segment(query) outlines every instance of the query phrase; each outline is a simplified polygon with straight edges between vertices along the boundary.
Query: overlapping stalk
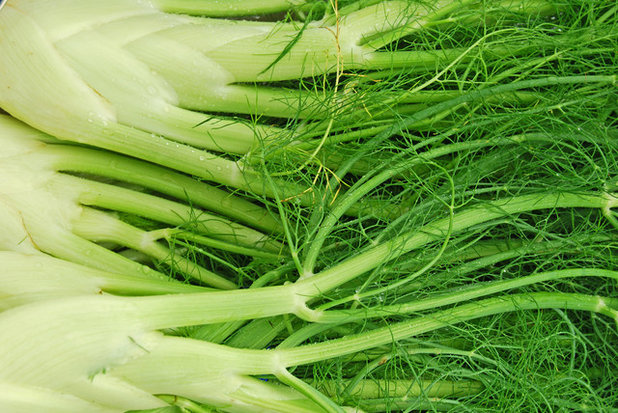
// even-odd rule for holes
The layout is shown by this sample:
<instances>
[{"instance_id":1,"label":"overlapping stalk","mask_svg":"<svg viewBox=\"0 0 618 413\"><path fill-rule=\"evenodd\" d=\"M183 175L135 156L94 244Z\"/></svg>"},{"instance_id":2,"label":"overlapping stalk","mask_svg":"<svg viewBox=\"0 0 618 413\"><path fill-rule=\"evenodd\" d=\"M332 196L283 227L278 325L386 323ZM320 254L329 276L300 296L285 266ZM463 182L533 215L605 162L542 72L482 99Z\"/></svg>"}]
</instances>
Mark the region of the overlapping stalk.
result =
<instances>
[{"instance_id":1,"label":"overlapping stalk","mask_svg":"<svg viewBox=\"0 0 618 413\"><path fill-rule=\"evenodd\" d=\"M196 412L495 411L508 406L518 410L603 411L615 407L617 296L618 161L616 31L618 10L611 2L493 1L441 1L430 5L409 1L192 1L172 0L96 2L15 0L0 12L0 107L50 135L0 117L0 223L0 260L0 363L0 408L9 411ZM249 21L217 18L281 12Z\"/></svg>"}]
</instances>

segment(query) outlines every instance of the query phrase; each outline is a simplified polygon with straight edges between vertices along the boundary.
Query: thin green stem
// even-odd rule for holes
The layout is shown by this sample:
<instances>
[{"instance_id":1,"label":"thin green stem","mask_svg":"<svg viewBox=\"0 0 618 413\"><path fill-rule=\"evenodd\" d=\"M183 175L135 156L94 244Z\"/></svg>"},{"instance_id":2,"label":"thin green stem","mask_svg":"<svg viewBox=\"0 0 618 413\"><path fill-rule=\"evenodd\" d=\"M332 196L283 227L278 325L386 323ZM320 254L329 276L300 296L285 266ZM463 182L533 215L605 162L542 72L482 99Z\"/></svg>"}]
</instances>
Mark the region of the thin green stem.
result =
<instances>
[{"instance_id":1,"label":"thin green stem","mask_svg":"<svg viewBox=\"0 0 618 413\"><path fill-rule=\"evenodd\" d=\"M259 194L274 197L274 195L260 174L242 166L236 162L217 156L211 153L171 141L163 137L150 134L124 125L113 123L107 124L101 123L99 128L93 128L91 134L75 139L77 141L139 158L211 181ZM277 185L286 197L298 197L305 205L313 202L311 195L303 195L305 188L288 182L277 181Z\"/></svg>"},{"instance_id":2,"label":"thin green stem","mask_svg":"<svg viewBox=\"0 0 618 413\"><path fill-rule=\"evenodd\" d=\"M123 222L106 213L88 208L84 208L80 217L73 221L73 231L78 235L92 241L104 241L113 242L142 252L174 268L192 278L216 288L227 289L238 288L234 283L210 271L179 255L173 253L167 248L157 242L158 238L162 237L161 232L146 232Z\"/></svg>"},{"instance_id":3,"label":"thin green stem","mask_svg":"<svg viewBox=\"0 0 618 413\"><path fill-rule=\"evenodd\" d=\"M134 261L99 245L83 238L64 228L60 230L56 230L53 237L48 237L44 235L32 235L38 248L42 251L53 256L72 262L93 268L97 268L116 273L126 275L140 279L144 277L165 281L169 281L169 277L147 266Z\"/></svg>"},{"instance_id":4,"label":"thin green stem","mask_svg":"<svg viewBox=\"0 0 618 413\"><path fill-rule=\"evenodd\" d=\"M273 318L253 320L238 330L225 344L233 347L242 348L260 349L269 347L271 342L276 339L279 334L285 329L287 325L281 316Z\"/></svg>"},{"instance_id":5,"label":"thin green stem","mask_svg":"<svg viewBox=\"0 0 618 413\"><path fill-rule=\"evenodd\" d=\"M473 91L448 101L439 103L418 112L386 129L373 139L374 143L378 143L415 124L427 118L453 110L462 105L475 100L488 98L497 94L511 93L524 88L549 86L550 85L600 83L608 83L615 84L616 76L569 76L565 77L550 77L510 83ZM311 244L304 262L302 275L310 276L313 272L318 253L328 235L337 221L351 205L356 205L363 196L378 185L395 174L396 168L388 168L383 172L339 199L337 203L328 216L327 221L322 224L320 231ZM344 173L363 155L364 151L358 151L356 155L351 157L342 168ZM470 145L470 143L463 142L456 145ZM488 146L487 142L481 143L475 143ZM422 162L420 158L414 162Z\"/></svg>"},{"instance_id":6,"label":"thin green stem","mask_svg":"<svg viewBox=\"0 0 618 413\"><path fill-rule=\"evenodd\" d=\"M180 241L190 241L211 248L243 255L274 260L280 259L282 256L274 252L268 252L273 250L269 248L265 250L254 248L245 247L236 243L223 241L203 236L198 235L192 232L179 229L175 230L171 230L166 234L170 234L165 238L170 242L179 243L187 247L193 248L196 246ZM279 248L273 251L281 252L280 245Z\"/></svg>"},{"instance_id":7,"label":"thin green stem","mask_svg":"<svg viewBox=\"0 0 618 413\"><path fill-rule=\"evenodd\" d=\"M601 297L578 294L540 292L536 293L507 295L466 304L452 309L439 311L404 322L394 324L368 332L316 344L311 344L295 348L277 350L280 362L285 366L294 366L354 353L379 346L388 344L456 324L492 315L525 310L537 310L555 308L593 312L603 314L618 321L618 312L615 308L618 304L618 300Z\"/></svg>"},{"instance_id":8,"label":"thin green stem","mask_svg":"<svg viewBox=\"0 0 618 413\"><path fill-rule=\"evenodd\" d=\"M401 379L368 379L357 381L351 388L349 379L337 382L333 381L321 381L319 385L327 395L332 397L339 396L340 399L357 399L368 400L384 398L390 398L407 397L411 398L423 396L433 399L448 397L457 397L468 396L479 393L483 388L482 382L468 380L425 380L413 379L409 380Z\"/></svg>"},{"instance_id":9,"label":"thin green stem","mask_svg":"<svg viewBox=\"0 0 618 413\"><path fill-rule=\"evenodd\" d=\"M294 388L317 404L327 413L344 413L344 411L341 407L337 405L328 397L318 391L313 387L289 373L286 369L283 369L276 373L276 377L283 383L288 385Z\"/></svg>"},{"instance_id":10,"label":"thin green stem","mask_svg":"<svg viewBox=\"0 0 618 413\"><path fill-rule=\"evenodd\" d=\"M320 251L328 236L346 210L356 203L369 192L390 178L408 169L445 155L465 150L470 150L489 146L515 144L526 140L526 136L516 136L511 138L491 140L487 139L456 143L435 148L425 152L420 156L414 156L389 166L364 182L360 181L343 196L339 198L321 224L319 230L308 249L303 264L303 274L312 274Z\"/></svg>"},{"instance_id":11,"label":"thin green stem","mask_svg":"<svg viewBox=\"0 0 618 413\"><path fill-rule=\"evenodd\" d=\"M220 189L165 168L110 152L65 145L49 145L41 150L42 156L50 157L55 168L61 171L88 173L125 182L137 184L164 194L170 195L178 199L216 212L252 226L270 232L281 232L280 225L269 212L254 204Z\"/></svg>"},{"instance_id":12,"label":"thin green stem","mask_svg":"<svg viewBox=\"0 0 618 413\"><path fill-rule=\"evenodd\" d=\"M464 275L481 268L486 268L506 260L527 255L540 256L544 254L552 254L563 250L576 252L581 249L584 244L587 247L595 245L601 246L608 242L616 241L613 237L599 234L594 236L587 235L582 236L572 235L565 239L561 239L550 241L534 241L520 246L521 242L516 242L514 248L509 248L505 250L501 248L496 252L487 255L483 254L478 258L461 264L449 271L451 271L458 276ZM471 248L472 252L477 252L477 246L473 245ZM509 240L503 247L513 244L513 240Z\"/></svg>"},{"instance_id":13,"label":"thin green stem","mask_svg":"<svg viewBox=\"0 0 618 413\"><path fill-rule=\"evenodd\" d=\"M456 213L453 219L447 218L439 219L422 227L405 233L321 272L320 274L304 279L300 282L309 294L317 296L347 282L387 261L394 259L410 251L426 244L443 238L448 228L452 225L453 235L475 225L511 215L534 210L581 207L586 208L605 208L618 202L617 198L604 194L544 193L519 196L498 201L483 203Z\"/></svg>"},{"instance_id":14,"label":"thin green stem","mask_svg":"<svg viewBox=\"0 0 618 413\"><path fill-rule=\"evenodd\" d=\"M372 371L380 367L393 358L403 354L407 356L422 354L450 355L479 360L494 365L495 362L472 351L459 350L442 346L432 348L428 347L410 348L399 349L395 352L385 354L371 361L365 366L352 378L345 383L345 387L339 392L341 398L344 399L358 395L353 392L357 387L361 387L360 392L365 389L366 380L363 379ZM464 394L470 394L466 391L478 392L482 387L480 383L471 381L463 383ZM418 383L416 387L415 395L420 395ZM454 396L457 391L451 391L450 396ZM454 382L452 389L458 388ZM447 395L441 393L441 398ZM433 394L433 398L439 395Z\"/></svg>"},{"instance_id":15,"label":"thin green stem","mask_svg":"<svg viewBox=\"0 0 618 413\"><path fill-rule=\"evenodd\" d=\"M486 283L476 283L467 287L448 293L439 294L438 296L407 303L388 305L375 308L348 310L330 310L322 313L317 322L332 323L338 323L351 322L371 318L386 317L411 313L471 300L511 289L519 288L529 285L568 278L589 277L601 277L618 280L618 271L614 271L595 268L576 268L564 270L549 271L509 280L494 281Z\"/></svg>"},{"instance_id":16,"label":"thin green stem","mask_svg":"<svg viewBox=\"0 0 618 413\"><path fill-rule=\"evenodd\" d=\"M266 14L287 11L292 7L304 4L305 0L237 0L215 1L209 0L197 2L193 0L154 0L153 3L159 8L164 11L172 13L181 13L201 16L220 17L247 16L251 16L257 14Z\"/></svg>"},{"instance_id":17,"label":"thin green stem","mask_svg":"<svg viewBox=\"0 0 618 413\"><path fill-rule=\"evenodd\" d=\"M93 206L132 214L154 220L168 225L172 225L205 235L248 247L267 248L272 251L278 251L282 248L276 242L267 238L264 234L221 217L215 216L179 203L162 198L121 187L75 177L69 175L59 174L50 181L51 185L59 191L69 191L77 194L78 201L84 205Z\"/></svg>"}]
</instances>

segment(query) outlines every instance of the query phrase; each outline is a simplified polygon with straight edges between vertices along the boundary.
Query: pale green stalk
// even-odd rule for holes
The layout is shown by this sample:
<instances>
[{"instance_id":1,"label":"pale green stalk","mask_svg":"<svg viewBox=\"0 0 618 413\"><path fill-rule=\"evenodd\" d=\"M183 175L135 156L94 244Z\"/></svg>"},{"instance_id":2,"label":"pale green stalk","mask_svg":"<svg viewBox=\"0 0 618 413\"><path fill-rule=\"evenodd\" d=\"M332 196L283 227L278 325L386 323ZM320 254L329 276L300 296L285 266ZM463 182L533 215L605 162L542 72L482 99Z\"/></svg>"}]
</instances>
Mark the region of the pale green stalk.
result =
<instances>
[{"instance_id":1,"label":"pale green stalk","mask_svg":"<svg viewBox=\"0 0 618 413\"><path fill-rule=\"evenodd\" d=\"M0 251L0 260L3 272L0 282L0 310L4 310L31 302L54 299L67 296L109 293L123 295L153 295L160 294L202 292L209 289L178 282L172 279L164 280L158 280L139 273L128 275L114 273L76 264L41 254L37 255L23 254L7 251Z\"/></svg>"},{"instance_id":2,"label":"pale green stalk","mask_svg":"<svg viewBox=\"0 0 618 413\"><path fill-rule=\"evenodd\" d=\"M521 276L515 279L507 280L500 280L483 283L476 282L466 287L456 289L450 292L439 293L426 299L416 300L410 303L384 305L377 308L342 310L328 310L314 321L326 323L339 323L350 322L372 318L387 318L391 316L398 316L435 308L455 303L464 302L511 289L519 288L529 285L568 278L589 277L605 277L618 281L618 272L596 268L571 268L571 269L543 272L526 276Z\"/></svg>"},{"instance_id":3,"label":"pale green stalk","mask_svg":"<svg viewBox=\"0 0 618 413\"><path fill-rule=\"evenodd\" d=\"M155 231L144 231L113 217L109 214L90 208L83 208L79 216L72 223L72 229L75 234L93 242L112 242L139 251L172 268L184 275L207 285L223 289L232 289L237 287L235 283L213 272L178 254L157 241L165 236L165 230Z\"/></svg>"},{"instance_id":4,"label":"pale green stalk","mask_svg":"<svg viewBox=\"0 0 618 413\"><path fill-rule=\"evenodd\" d=\"M85 399L82 399L70 394L37 386L20 385L14 383L0 382L0 406L7 412L30 412L63 413L75 412L102 413L120 413L118 409L112 408L103 404L93 403ZM153 396L152 405L156 406L155 398Z\"/></svg>"},{"instance_id":5,"label":"pale green stalk","mask_svg":"<svg viewBox=\"0 0 618 413\"><path fill-rule=\"evenodd\" d=\"M83 207L87 205L137 215L172 226L185 227L185 232L196 232L198 236L193 238L196 242L201 234L228 241L216 243L203 238L208 244L239 252L252 252L248 247L259 252L280 253L280 245L259 232L228 220L170 200L121 187L55 172L53 167L59 156L62 160L62 151L44 152L51 146L38 140L40 133L12 119L2 117L3 134L1 138L4 148L0 165L4 179L0 185L0 196L3 201L3 219L10 228L5 234L4 248L22 250L27 247L32 251L40 250L79 263L95 265L108 261L102 268L129 273L136 270L136 264L116 254L109 252L102 254L102 248L92 244L86 249L80 246L84 241L77 241L76 235L95 242L110 241L143 252L160 262L165 263L194 278L221 288L234 288L234 284L172 252L158 242L162 239L171 240L177 230L165 228L148 233L123 222L106 213ZM244 245L245 251L228 242Z\"/></svg>"},{"instance_id":6,"label":"pale green stalk","mask_svg":"<svg viewBox=\"0 0 618 413\"><path fill-rule=\"evenodd\" d=\"M262 14L286 11L293 7L302 5L306 2L303 0L228 0L224 2L210 0L197 2L192 0L153 0L157 7L166 12L179 13L221 17L236 16L248 16L256 14Z\"/></svg>"},{"instance_id":7,"label":"pale green stalk","mask_svg":"<svg viewBox=\"0 0 618 413\"><path fill-rule=\"evenodd\" d=\"M291 313L310 321L318 321L327 320L329 311L310 310L306 305L319 296L353 279L391 259L395 258L436 239L447 226L451 225L454 233L474 225L508 215L534 210L573 207L601 207L617 199L600 196L573 194L561 194L553 196L548 195L541 197L523 196L469 208L460 213L456 213L450 224L449 220L439 220L420 229L383 243L324 271L313 277L282 286L224 292L209 295L207 301L199 294L193 294L188 296L166 297L165 301L169 302L169 312L163 317L173 317L176 312L184 314L194 308L195 324L217 323L226 321L259 318ZM615 277L615 273L606 271L600 270L574 270L536 275L531 278L497 283L478 290L471 289L469 294L478 295L488 294L508 288L512 288L539 280L591 274ZM145 306L151 305L157 308L157 299L148 298L143 302ZM446 294L444 303L450 303L456 296ZM346 318L347 314L343 313L339 318ZM203 310L197 311L203 305L207 306Z\"/></svg>"},{"instance_id":8,"label":"pale green stalk","mask_svg":"<svg viewBox=\"0 0 618 413\"><path fill-rule=\"evenodd\" d=\"M188 231L244 246L278 253L282 248L280 244L259 232L221 217L213 215L192 207L155 196L117 186L79 178L68 175L58 174L48 181L47 187L56 192L78 200L80 204L141 216L164 224L184 228Z\"/></svg>"},{"instance_id":9,"label":"pale green stalk","mask_svg":"<svg viewBox=\"0 0 618 413\"><path fill-rule=\"evenodd\" d=\"M87 296L34 303L0 313L0 336L8 349L18 346L22 349L19 359L7 353L0 354L0 380L15 380L17 384L42 386L53 390L65 388L78 397L87 393L95 403L104 400L111 405L122 402L117 393L114 398L104 392L96 396L96 390L112 383L126 383L137 392L175 394L216 406L236 406L237 411L254 411L247 408L265 396L286 403L302 400L286 389L280 390L246 376L258 374L273 374L286 377L285 368L353 353L480 317L514 311L549 308L562 308L597 312L618 320L617 301L608 298L562 293L534 293L494 298L467 304L354 336L289 349L269 350L236 349L201 341L163 336L151 330L216 321L209 307L219 313L221 304L244 291L207 293L210 299L192 300L202 294L124 298L105 296ZM280 286L267 289L249 291L252 302L235 299L235 304L245 306L251 317L259 317L255 307L272 306L265 298ZM54 358L40 351L34 343L43 343L54 352ZM228 310L226 314L218 313L227 321L243 317ZM33 343L32 351L23 351L23 342ZM252 393L259 388L272 390L273 394ZM313 392L311 399L317 400L321 397ZM326 411L341 411L333 406ZM90 375L89 385L84 379ZM208 390L216 385L217 391ZM247 406L242 400L252 402Z\"/></svg>"},{"instance_id":10,"label":"pale green stalk","mask_svg":"<svg viewBox=\"0 0 618 413\"><path fill-rule=\"evenodd\" d=\"M212 282L222 288L235 288L233 283L178 256L173 256L169 250L156 242L164 236L156 232L149 233L121 221L104 212L79 205L73 193L63 194L53 190L53 186L40 177L37 169L20 169L24 166L21 162L12 164L5 158L0 166L5 178L1 185L0 198L0 210L7 213L0 213L0 219L7 222L9 230L2 240L4 249L28 252L41 251L70 261L125 274L140 273L149 273L156 277L163 277L162 275L111 251L89 241L113 241L145 253L161 261L180 265L180 270L207 283ZM30 247L24 251L24 244ZM15 174L15 170L20 171L20 175Z\"/></svg>"},{"instance_id":11,"label":"pale green stalk","mask_svg":"<svg viewBox=\"0 0 618 413\"><path fill-rule=\"evenodd\" d=\"M31 254L39 254L43 251L70 261L97 268L103 268L109 271L130 275L139 274L165 280L166 276L146 266L133 261L74 234L69 228L71 220L78 216L80 211L75 204L58 202L41 194L33 195L29 194L24 198L7 200L0 196L0 221L3 231L0 237L0 249ZM36 211L31 208L33 203L39 206Z\"/></svg>"},{"instance_id":12,"label":"pale green stalk","mask_svg":"<svg viewBox=\"0 0 618 413\"><path fill-rule=\"evenodd\" d=\"M444 1L430 8L401 2L385 2L348 13L337 22L336 39L318 23L311 23L301 31L293 24L275 24L259 22L226 22L180 16L167 17L151 5L117 1L107 4L96 14L92 4L77 7L69 0L53 4L45 2L36 5L17 0L1 14L4 61L0 73L4 87L0 88L0 105L10 113L63 139L86 143L154 162L219 183L271 197L276 195L260 174L241 164L204 152L197 146L242 153L247 149L233 149L230 135L243 135L236 125L203 117L178 106L183 98L166 77L164 68L147 65L122 46L143 40L152 33L181 45L169 48L172 54L191 47L186 56L201 56L197 66L221 87L236 82L288 79L322 74L340 61L358 64L372 48L358 42L372 36L376 42L384 33L403 35L419 29L433 19L439 19L458 8L459 3ZM283 199L297 198L307 205L315 202L314 189L282 181L276 181ZM257 125L247 130L246 138L255 143L268 139L272 131ZM110 33L134 26L125 19L136 19L140 21L134 34L110 36ZM399 18L409 7L415 7L414 19ZM66 9L72 11L60 25L56 22ZM225 100L226 90L211 95ZM35 88L29 78L41 79ZM220 134L221 141L205 143ZM199 84L214 84L200 77ZM20 50L20 44L28 44L28 51ZM205 34L219 40L205 41ZM231 92L232 100L238 101L238 95ZM274 44L271 51L264 41ZM211 128L203 133L198 130L203 127ZM54 103L64 101L61 109ZM259 54L246 52L259 49ZM19 90L12 89L13 85L20 85Z\"/></svg>"},{"instance_id":13,"label":"pale green stalk","mask_svg":"<svg viewBox=\"0 0 618 413\"><path fill-rule=\"evenodd\" d=\"M208 153L119 123L114 108L76 75L54 48L46 34L30 17L12 7L6 7L0 15L0 26L2 30L4 60L0 66L0 77L2 84L0 95L0 106L11 114L24 118L33 126L59 137L108 149L144 159L213 181L261 193L269 193L259 175L244 171L236 162L217 157ZM281 184L286 193L295 195L305 190L292 185ZM36 87L28 79L37 78L51 87L41 95L40 83ZM22 106L26 95L38 96L36 105ZM28 44L30 52L25 60L18 44ZM13 85L23 85L17 91ZM61 101L65 103L60 107L55 103ZM309 196L305 202L312 202Z\"/></svg>"},{"instance_id":14,"label":"pale green stalk","mask_svg":"<svg viewBox=\"0 0 618 413\"><path fill-rule=\"evenodd\" d=\"M142 186L160 193L167 194L187 203L210 210L268 232L280 232L280 225L267 211L246 200L219 189L165 168L108 152L69 145L45 144L54 138L28 126L8 116L0 116L1 133L0 138L3 148L2 157L22 156L28 165L38 165L43 170L52 171L62 171L81 174L85 173Z\"/></svg>"}]
</instances>

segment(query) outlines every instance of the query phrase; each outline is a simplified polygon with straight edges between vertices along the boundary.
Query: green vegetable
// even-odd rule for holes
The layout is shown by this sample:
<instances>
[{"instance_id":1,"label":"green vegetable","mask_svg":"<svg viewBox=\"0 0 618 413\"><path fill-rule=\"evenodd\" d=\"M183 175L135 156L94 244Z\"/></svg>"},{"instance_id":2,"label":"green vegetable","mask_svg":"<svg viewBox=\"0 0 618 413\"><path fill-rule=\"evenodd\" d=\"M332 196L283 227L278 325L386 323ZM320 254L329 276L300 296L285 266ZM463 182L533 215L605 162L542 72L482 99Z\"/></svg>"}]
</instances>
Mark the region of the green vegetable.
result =
<instances>
[{"instance_id":1,"label":"green vegetable","mask_svg":"<svg viewBox=\"0 0 618 413\"><path fill-rule=\"evenodd\" d=\"M238 412L555 411L612 411L617 405L618 262L618 87L618 9L613 1L455 0L434 2L361 0L307 1L114 0L110 2L14 0L0 12L0 107L43 133L3 116L0 122L0 251L0 287L0 365L0 411Z\"/></svg>"},{"instance_id":2,"label":"green vegetable","mask_svg":"<svg viewBox=\"0 0 618 413\"><path fill-rule=\"evenodd\" d=\"M276 350L256 350L236 349L201 341L162 335L152 330L189 324L238 319L268 314L269 310L259 308L267 294L276 292L268 288L261 292L213 293L203 297L199 294L167 296L156 298L116 298L109 296L80 297L45 301L19 307L0 313L1 339L8 351L3 354L1 380L23 386L37 386L91 401L115 411L123 411L129 408L152 408L162 405L151 394L176 394L231 411L297 411L317 411L316 402L328 411L343 411L330 401L291 375L285 368L346 354L479 317L516 310L563 307L598 312L618 320L618 301L580 294L538 293L494 298L421 317L363 334L324 343ZM248 377L252 375L271 374L295 388L299 392ZM218 311L227 303L237 307L236 313ZM50 351L40 352L35 343L44 343ZM23 342L31 343L29 352L19 348ZM242 301L234 300L234 295L243 295ZM280 301L277 306L281 310L287 306ZM13 349L20 349L16 358ZM255 295L258 301L248 300Z\"/></svg>"},{"instance_id":3,"label":"green vegetable","mask_svg":"<svg viewBox=\"0 0 618 413\"><path fill-rule=\"evenodd\" d=\"M135 272L130 275L112 273L72 263L40 254L32 255L7 251L0 251L0 259L2 263L3 272L0 294L2 298L0 304L2 310L31 302L53 299L65 296L110 293L125 295L144 295L202 291L206 288L175 282L171 280L157 280Z\"/></svg>"},{"instance_id":4,"label":"green vegetable","mask_svg":"<svg viewBox=\"0 0 618 413\"><path fill-rule=\"evenodd\" d=\"M12 230L4 232L3 249L31 252L38 250L79 263L129 274L142 271L142 266L89 241L107 241L140 251L160 261L174 266L180 271L205 283L222 288L233 288L233 283L173 253L157 241L161 239L172 239L175 233L216 247L250 255L265 256L273 255L281 250L278 243L258 232L220 217L198 210L193 207L129 189L66 174L55 172L55 167L64 160L87 155L88 149L54 146L31 138L36 132L13 119L2 116L0 120L0 131L3 150L0 170L4 179L0 184L0 197L3 223ZM88 206L134 214L180 228L166 228L144 231L120 220L108 213ZM192 233L226 241L221 242L191 235ZM120 158L111 156L111 162L123 162ZM181 227L190 221L192 225L185 230ZM140 168L138 161L133 167Z\"/></svg>"},{"instance_id":5,"label":"green vegetable","mask_svg":"<svg viewBox=\"0 0 618 413\"><path fill-rule=\"evenodd\" d=\"M340 323L354 321L355 315L349 311L313 310L308 307L310 303L376 267L431 242L446 230L457 233L486 221L535 209L562 207L584 207L611 208L618 204L618 198L606 195L563 194L555 197L520 197L466 209L449 219L439 220L415 231L385 242L320 273L288 285L226 292L213 292L130 298L96 295L41 300L30 296L35 302L0 313L1 340L10 349L25 342L32 343L35 354L21 351L19 360L13 354L1 362L2 380L22 386L38 386L123 411L130 408L151 408L160 405L150 394L171 393L232 411L254 411L261 406L274 411L316 411L315 402L328 411L341 411L331 401L290 374L286 369L298 365L353 353L456 323L494 314L530 308L565 308L599 312L618 321L618 302L613 298L562 293L530 293L491 298L390 325L354 336L293 348L288 345L276 350L252 350L232 348L202 341L161 335L153 330L198 324L227 322L291 313L311 322ZM533 275L525 278L472 287L465 293L446 295L420 303L361 310L357 315L363 319L411 312L480 297L508 289L565 277L596 276L618 279L618 272L592 269L582 269ZM298 393L251 378L251 376L269 374L296 389ZM38 351L36 344L39 340L55 351L53 355ZM31 280L15 277L26 286ZM66 396L51 394L52 399ZM400 246L393 255L394 245ZM6 291L15 289L9 284ZM37 372L30 376L25 371ZM50 286L58 281L49 280Z\"/></svg>"},{"instance_id":6,"label":"green vegetable","mask_svg":"<svg viewBox=\"0 0 618 413\"><path fill-rule=\"evenodd\" d=\"M243 154L257 146L272 145L284 135L282 129L262 124L249 124L237 119L220 119L194 111L200 110L286 117L307 116L300 111L318 111L314 116L327 120L307 129L325 139L332 128L345 123L341 109L332 106L339 98L337 81L333 91L304 92L302 86L296 90L244 85L248 82L271 82L316 76L335 70L338 80L343 70L360 68L373 69L407 67L418 57L414 52L375 52L397 39L448 19L455 21L474 17L456 15L459 8L472 3L444 1L430 7L402 1L383 2L358 9L353 5L304 24L214 20L161 13L155 6L166 4L118 0L104 5L73 2L34 2L15 0L1 14L3 60L0 69L0 107L20 119L59 138L92 145L137 157L236 188L282 198L297 197L307 204L314 200L304 185L281 180L270 183L245 163L214 155L199 148ZM545 5L521 3L523 11L552 10ZM457 50L450 59L461 60ZM294 134L284 142L301 139ZM360 100L354 107L365 110ZM506 7L518 9L517 3ZM27 80L37 78L36 84Z\"/></svg>"}]
</instances>

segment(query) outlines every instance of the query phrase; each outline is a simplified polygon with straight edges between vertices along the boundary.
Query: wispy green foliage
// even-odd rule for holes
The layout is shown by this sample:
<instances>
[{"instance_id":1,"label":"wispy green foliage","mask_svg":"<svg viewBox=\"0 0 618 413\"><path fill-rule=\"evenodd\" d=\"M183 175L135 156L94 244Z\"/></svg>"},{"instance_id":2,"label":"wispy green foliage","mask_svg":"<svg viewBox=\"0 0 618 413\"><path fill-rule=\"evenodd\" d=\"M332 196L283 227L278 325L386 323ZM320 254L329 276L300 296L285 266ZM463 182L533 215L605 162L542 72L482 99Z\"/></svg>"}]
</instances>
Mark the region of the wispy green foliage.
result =
<instances>
[{"instance_id":1,"label":"wispy green foliage","mask_svg":"<svg viewBox=\"0 0 618 413\"><path fill-rule=\"evenodd\" d=\"M213 181L251 205L266 206L276 240L259 252L200 234L200 204L187 192L188 210L168 233L170 251L202 267L213 269L244 290L136 300L134 309L152 307L117 325L103 316L113 333L100 335L110 341L126 328L132 338L162 328L166 336L152 335L163 350L103 366L92 361L93 378L121 378L148 395L161 394L149 407L166 402L174 412L228 411L230 399L239 411L342 411L339 405L370 412L419 411L611 411L618 406L617 302L618 198L618 61L618 10L612 1L374 1L308 2L294 5L288 14L263 17L251 22L200 19L154 12L144 18L144 36L126 37L136 19L104 22L94 30L112 55L159 71L151 80L170 111L138 111L117 87L100 91L119 109L131 107L108 133L135 140L131 147L82 138L77 141L127 153ZM62 62L99 82L74 39L91 39L79 31L73 39L54 40L66 58ZM97 305L91 296L83 301L94 310L85 321L67 317L86 336L98 326ZM186 1L155 1L163 10L206 14L199 6L189 11ZM144 231L157 223L126 210L121 219ZM28 307L31 324L66 304ZM211 366L221 362L214 353L237 368L232 379ZM183 281L182 268L172 260L161 268ZM203 39L208 29L228 34L212 44ZM42 129L45 121L25 110L18 113ZM132 301L107 297L114 312ZM54 132L71 141L76 130L63 126ZM265 2L260 11L287 10L275 1ZM272 389L271 400L246 389ZM179 121L183 144L166 139L180 139L170 120ZM7 338L12 319L0 313ZM227 92L208 100L214 84ZM204 155L202 147L226 153L221 156ZM208 380L228 386L213 393ZM236 132L244 137L238 142L224 141ZM162 124L147 119L162 113ZM180 99L165 101L168 92Z\"/></svg>"}]
</instances>

